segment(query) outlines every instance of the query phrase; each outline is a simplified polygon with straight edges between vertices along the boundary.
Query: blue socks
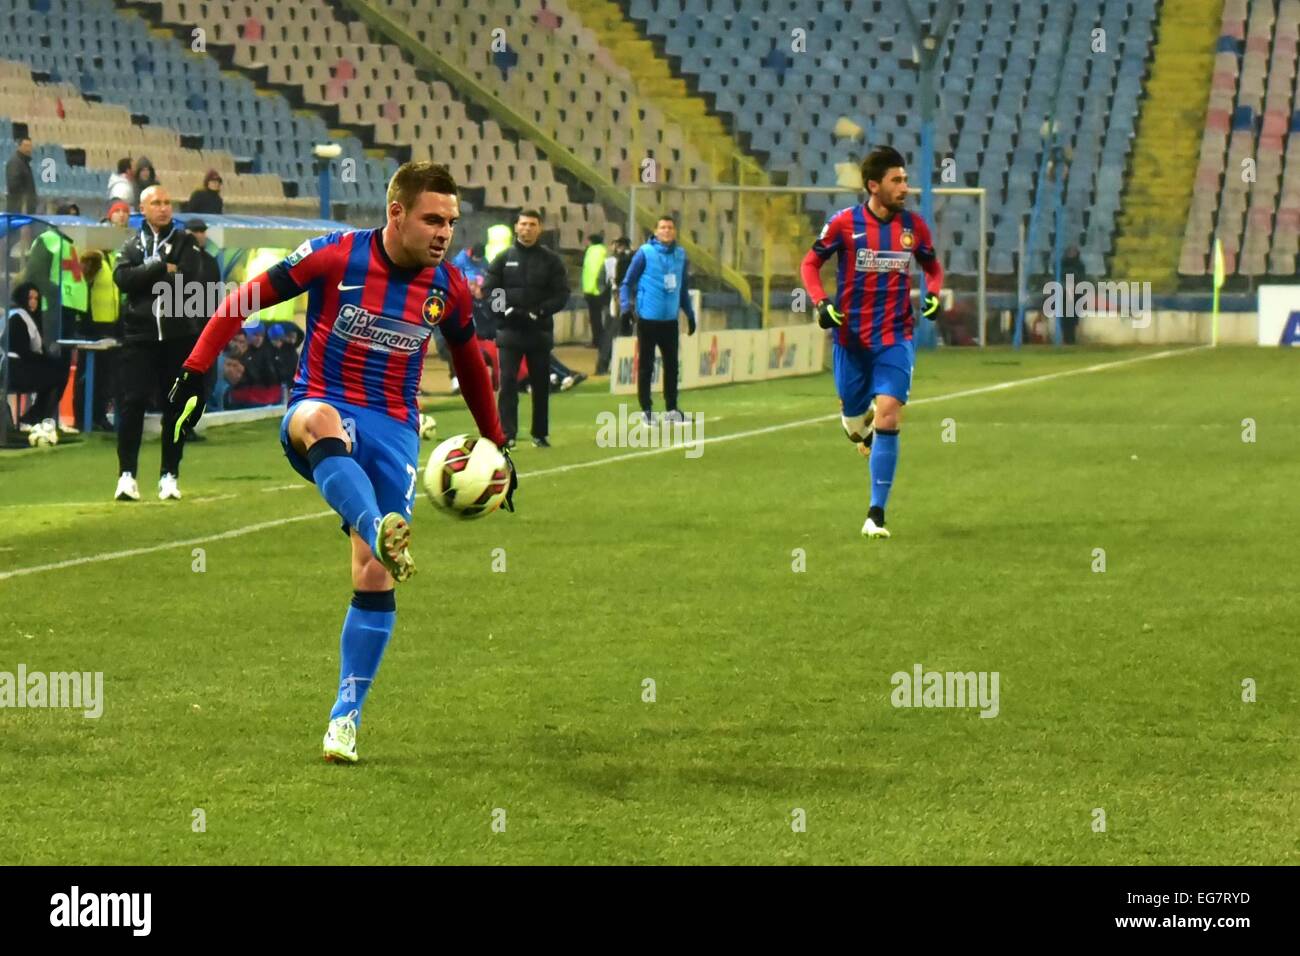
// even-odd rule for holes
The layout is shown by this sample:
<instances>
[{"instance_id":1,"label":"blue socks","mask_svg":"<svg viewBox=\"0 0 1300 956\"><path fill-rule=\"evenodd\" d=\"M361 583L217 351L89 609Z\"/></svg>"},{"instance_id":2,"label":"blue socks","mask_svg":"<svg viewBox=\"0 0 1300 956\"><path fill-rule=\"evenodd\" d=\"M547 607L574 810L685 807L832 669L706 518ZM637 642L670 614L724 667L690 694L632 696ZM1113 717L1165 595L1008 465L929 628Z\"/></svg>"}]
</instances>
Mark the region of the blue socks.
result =
<instances>
[{"instance_id":1,"label":"blue socks","mask_svg":"<svg viewBox=\"0 0 1300 956\"><path fill-rule=\"evenodd\" d=\"M330 715L331 720L357 711L356 724L360 725L362 707L378 670L384 651L391 636L396 617L394 592L389 590L380 592L355 591L343 625L341 639L341 662L338 695Z\"/></svg>"},{"instance_id":2,"label":"blue socks","mask_svg":"<svg viewBox=\"0 0 1300 956\"><path fill-rule=\"evenodd\" d=\"M899 431L877 429L874 435L869 462L870 481L871 485L870 503L872 508L884 509L890 493L898 459Z\"/></svg>"},{"instance_id":3,"label":"blue socks","mask_svg":"<svg viewBox=\"0 0 1300 956\"><path fill-rule=\"evenodd\" d=\"M359 464L349 455L345 442L338 438L323 438L314 443L308 450L307 457L314 480L323 498L340 516L345 522L363 538L373 551L377 532L377 521L381 517L373 485Z\"/></svg>"}]
</instances>

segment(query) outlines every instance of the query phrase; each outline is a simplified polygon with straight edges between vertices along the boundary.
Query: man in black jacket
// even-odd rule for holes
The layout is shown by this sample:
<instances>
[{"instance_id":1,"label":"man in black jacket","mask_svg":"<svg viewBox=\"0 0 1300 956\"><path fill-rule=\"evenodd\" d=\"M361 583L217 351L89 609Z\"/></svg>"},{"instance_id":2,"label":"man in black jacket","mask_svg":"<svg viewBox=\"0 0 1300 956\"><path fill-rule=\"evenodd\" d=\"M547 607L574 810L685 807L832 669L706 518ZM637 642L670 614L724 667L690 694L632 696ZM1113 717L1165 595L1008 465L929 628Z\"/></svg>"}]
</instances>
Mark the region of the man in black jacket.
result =
<instances>
[{"instance_id":1,"label":"man in black jacket","mask_svg":"<svg viewBox=\"0 0 1300 956\"><path fill-rule=\"evenodd\" d=\"M498 406L502 427L509 446L514 447L517 427L518 375L521 360L526 356L532 400L532 436L535 447L548 447L548 406L550 355L553 345L553 315L566 306L569 294L565 265L557 254L540 245L540 215L536 210L526 209L519 214L515 226L516 242L492 260L483 289L490 308L499 318L496 337L500 360L500 383Z\"/></svg>"},{"instance_id":2,"label":"man in black jacket","mask_svg":"<svg viewBox=\"0 0 1300 956\"><path fill-rule=\"evenodd\" d=\"M144 414L155 392L165 395L195 344L206 318L207 291L200 286L205 270L195 238L172 221L172 203L164 188L157 186L146 189L139 200L145 221L140 232L124 244L114 270L114 280L126 297L121 316L123 345L118 360L120 425L118 435L119 478L115 497L119 500L139 500L137 472ZM182 447L174 439L175 416L165 409L162 424L162 456L159 499L181 499L177 483Z\"/></svg>"},{"instance_id":3,"label":"man in black jacket","mask_svg":"<svg viewBox=\"0 0 1300 956\"><path fill-rule=\"evenodd\" d=\"M18 141L16 151L6 164L6 178L7 208L10 212L31 214L36 212L38 197L31 165L33 148L32 139L24 137Z\"/></svg>"}]
</instances>

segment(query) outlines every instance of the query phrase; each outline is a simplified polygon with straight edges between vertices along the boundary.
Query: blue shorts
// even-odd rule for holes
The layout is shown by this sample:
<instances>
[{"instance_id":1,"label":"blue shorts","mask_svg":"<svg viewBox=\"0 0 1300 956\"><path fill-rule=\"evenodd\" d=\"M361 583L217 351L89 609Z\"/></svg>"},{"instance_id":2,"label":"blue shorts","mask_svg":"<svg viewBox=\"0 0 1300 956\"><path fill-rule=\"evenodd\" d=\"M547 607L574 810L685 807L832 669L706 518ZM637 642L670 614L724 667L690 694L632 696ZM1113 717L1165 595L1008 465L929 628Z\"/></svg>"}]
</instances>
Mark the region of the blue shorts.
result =
<instances>
[{"instance_id":1,"label":"blue shorts","mask_svg":"<svg viewBox=\"0 0 1300 956\"><path fill-rule=\"evenodd\" d=\"M410 521L418 478L419 435L410 425L395 419L380 411L333 400L304 399L289 406L281 424L280 435L282 446L294 470L310 482L314 482L309 462L292 447L288 432L289 422L301 401L321 402L335 409L343 421L344 427L352 437L352 456L360 465L374 487L380 513L401 512ZM349 528L345 522L342 528L346 534Z\"/></svg>"},{"instance_id":2,"label":"blue shorts","mask_svg":"<svg viewBox=\"0 0 1300 956\"><path fill-rule=\"evenodd\" d=\"M909 395L915 356L914 341L908 340L891 345L850 351L835 341L833 347L833 374L844 417L864 414L877 394L889 395L905 405Z\"/></svg>"}]
</instances>

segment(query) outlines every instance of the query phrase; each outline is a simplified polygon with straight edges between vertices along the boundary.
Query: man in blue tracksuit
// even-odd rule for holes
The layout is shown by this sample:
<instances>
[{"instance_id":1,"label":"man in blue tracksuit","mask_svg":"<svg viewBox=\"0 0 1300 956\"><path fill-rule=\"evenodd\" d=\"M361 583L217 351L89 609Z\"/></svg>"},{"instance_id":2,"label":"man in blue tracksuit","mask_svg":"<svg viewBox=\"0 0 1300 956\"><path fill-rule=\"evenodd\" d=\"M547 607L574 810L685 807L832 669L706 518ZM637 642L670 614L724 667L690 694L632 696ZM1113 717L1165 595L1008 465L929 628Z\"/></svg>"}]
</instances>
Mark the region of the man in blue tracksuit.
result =
<instances>
[{"instance_id":1,"label":"man in blue tracksuit","mask_svg":"<svg viewBox=\"0 0 1300 956\"><path fill-rule=\"evenodd\" d=\"M688 334L695 334L696 319L688 292L688 264L685 252L676 242L676 225L672 215L659 217L654 236L634 254L619 292L621 312L628 314L629 307L634 309L639 352L637 373L639 402L646 421L652 421L651 381L656 346L663 358L664 394L667 419L681 421L685 418L677 406L678 365L678 311L685 312L688 324Z\"/></svg>"}]
</instances>

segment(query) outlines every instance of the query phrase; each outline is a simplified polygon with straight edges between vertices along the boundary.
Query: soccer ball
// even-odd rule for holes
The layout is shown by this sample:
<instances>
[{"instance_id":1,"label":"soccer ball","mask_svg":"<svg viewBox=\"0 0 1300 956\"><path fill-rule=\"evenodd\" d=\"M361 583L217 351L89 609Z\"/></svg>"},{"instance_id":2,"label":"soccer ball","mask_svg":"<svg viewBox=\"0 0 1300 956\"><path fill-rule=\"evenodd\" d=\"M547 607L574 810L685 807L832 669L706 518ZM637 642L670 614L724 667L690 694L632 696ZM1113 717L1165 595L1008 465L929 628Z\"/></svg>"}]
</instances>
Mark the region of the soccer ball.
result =
<instances>
[{"instance_id":1,"label":"soccer ball","mask_svg":"<svg viewBox=\"0 0 1300 956\"><path fill-rule=\"evenodd\" d=\"M57 445L59 438L57 427L53 419L46 419L32 427L28 434L28 444L33 447L40 447Z\"/></svg>"},{"instance_id":2,"label":"soccer ball","mask_svg":"<svg viewBox=\"0 0 1300 956\"><path fill-rule=\"evenodd\" d=\"M423 482L425 492L434 505L446 513L459 518L478 518L495 511L504 501L510 485L510 469L500 449L489 439L462 434L446 439L435 448L425 468Z\"/></svg>"},{"instance_id":3,"label":"soccer ball","mask_svg":"<svg viewBox=\"0 0 1300 956\"><path fill-rule=\"evenodd\" d=\"M435 419L432 415L420 414L419 419L419 435L421 440L431 440L436 436L437 424Z\"/></svg>"}]
</instances>

